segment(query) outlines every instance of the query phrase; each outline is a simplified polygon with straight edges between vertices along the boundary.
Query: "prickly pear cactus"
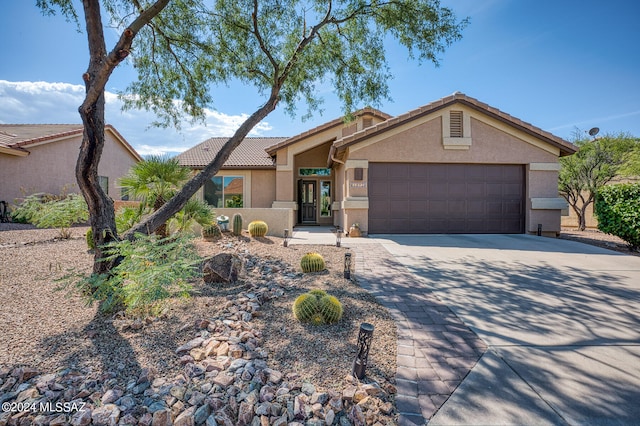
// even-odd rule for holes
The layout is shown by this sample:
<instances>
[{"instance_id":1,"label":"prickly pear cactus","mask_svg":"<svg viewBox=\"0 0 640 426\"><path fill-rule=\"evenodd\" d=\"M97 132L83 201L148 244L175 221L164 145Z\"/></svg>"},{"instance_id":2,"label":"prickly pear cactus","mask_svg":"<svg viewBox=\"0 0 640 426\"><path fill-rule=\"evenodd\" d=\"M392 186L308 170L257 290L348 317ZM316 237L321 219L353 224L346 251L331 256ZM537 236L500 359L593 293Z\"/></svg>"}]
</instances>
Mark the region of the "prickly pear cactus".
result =
<instances>
[{"instance_id":1,"label":"prickly pear cactus","mask_svg":"<svg viewBox=\"0 0 640 426\"><path fill-rule=\"evenodd\" d=\"M319 272L325 270L325 262L322 256L318 253L312 253L308 253L303 256L300 263L303 273L315 272Z\"/></svg>"},{"instance_id":2,"label":"prickly pear cactus","mask_svg":"<svg viewBox=\"0 0 640 426\"><path fill-rule=\"evenodd\" d=\"M252 221L248 226L248 230L251 237L263 237L267 234L268 230L268 227L265 221Z\"/></svg>"}]
</instances>

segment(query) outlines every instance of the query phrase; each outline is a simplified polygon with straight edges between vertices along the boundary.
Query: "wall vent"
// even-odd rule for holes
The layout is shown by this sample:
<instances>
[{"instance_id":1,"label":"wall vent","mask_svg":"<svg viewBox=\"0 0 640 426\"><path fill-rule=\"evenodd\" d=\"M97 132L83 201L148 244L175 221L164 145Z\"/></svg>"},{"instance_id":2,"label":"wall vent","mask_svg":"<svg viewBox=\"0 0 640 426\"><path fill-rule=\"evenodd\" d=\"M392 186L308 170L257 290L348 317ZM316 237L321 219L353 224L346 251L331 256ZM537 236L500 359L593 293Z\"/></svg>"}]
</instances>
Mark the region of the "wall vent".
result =
<instances>
[{"instance_id":1,"label":"wall vent","mask_svg":"<svg viewBox=\"0 0 640 426\"><path fill-rule=\"evenodd\" d=\"M460 138L464 137L463 126L463 115L462 111L450 111L450 137L455 138Z\"/></svg>"}]
</instances>

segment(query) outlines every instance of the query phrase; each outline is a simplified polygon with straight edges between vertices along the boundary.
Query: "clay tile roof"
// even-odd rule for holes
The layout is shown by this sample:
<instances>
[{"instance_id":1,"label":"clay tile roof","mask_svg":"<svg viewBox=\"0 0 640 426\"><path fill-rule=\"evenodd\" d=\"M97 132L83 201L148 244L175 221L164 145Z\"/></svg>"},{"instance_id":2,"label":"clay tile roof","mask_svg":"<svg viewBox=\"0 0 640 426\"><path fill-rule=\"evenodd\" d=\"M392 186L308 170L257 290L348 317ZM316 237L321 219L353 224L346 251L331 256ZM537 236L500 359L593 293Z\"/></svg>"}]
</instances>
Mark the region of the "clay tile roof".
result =
<instances>
[{"instance_id":1,"label":"clay tile roof","mask_svg":"<svg viewBox=\"0 0 640 426\"><path fill-rule=\"evenodd\" d=\"M403 124L419 117L424 116L458 102L508 124L522 131L545 141L550 144L559 148L561 156L570 155L577 151L577 147L571 143L550 133L510 115L500 110L469 96L459 92L395 117L389 119L376 125L360 131L335 141L331 150L341 150L366 138L376 134L384 130Z\"/></svg>"},{"instance_id":2,"label":"clay tile roof","mask_svg":"<svg viewBox=\"0 0 640 426\"><path fill-rule=\"evenodd\" d=\"M274 160L266 151L267 148L288 139L284 137L249 137L244 139L236 149L232 153L222 169L245 168L275 168ZM215 137L206 140L199 144L180 154L176 157L181 165L193 168L202 168L212 161L217 153L228 140L230 138L224 137Z\"/></svg>"},{"instance_id":3,"label":"clay tile roof","mask_svg":"<svg viewBox=\"0 0 640 426\"><path fill-rule=\"evenodd\" d=\"M23 151L31 145L51 142L59 139L77 135L82 135L84 129L82 124L0 124L0 146L4 146L11 149ZM139 161L143 160L135 150L112 125L106 124L104 130L110 130L125 147Z\"/></svg>"}]
</instances>

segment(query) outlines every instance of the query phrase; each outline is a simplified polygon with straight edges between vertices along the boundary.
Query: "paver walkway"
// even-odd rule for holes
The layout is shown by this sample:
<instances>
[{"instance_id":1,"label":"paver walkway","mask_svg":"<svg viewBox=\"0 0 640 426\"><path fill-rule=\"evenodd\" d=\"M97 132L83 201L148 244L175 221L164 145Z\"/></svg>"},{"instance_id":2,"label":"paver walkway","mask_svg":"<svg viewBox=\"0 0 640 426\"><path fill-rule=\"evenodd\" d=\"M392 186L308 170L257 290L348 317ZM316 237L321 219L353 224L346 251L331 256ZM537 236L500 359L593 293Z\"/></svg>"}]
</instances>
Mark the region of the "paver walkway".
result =
<instances>
[{"instance_id":1,"label":"paver walkway","mask_svg":"<svg viewBox=\"0 0 640 426\"><path fill-rule=\"evenodd\" d=\"M355 252L355 273L358 283L376 297L391 313L398 326L397 361L397 390L396 405L400 414L399 425L424 425L449 397L488 348L447 306L441 302L380 244L359 244L354 240L345 243Z\"/></svg>"}]
</instances>

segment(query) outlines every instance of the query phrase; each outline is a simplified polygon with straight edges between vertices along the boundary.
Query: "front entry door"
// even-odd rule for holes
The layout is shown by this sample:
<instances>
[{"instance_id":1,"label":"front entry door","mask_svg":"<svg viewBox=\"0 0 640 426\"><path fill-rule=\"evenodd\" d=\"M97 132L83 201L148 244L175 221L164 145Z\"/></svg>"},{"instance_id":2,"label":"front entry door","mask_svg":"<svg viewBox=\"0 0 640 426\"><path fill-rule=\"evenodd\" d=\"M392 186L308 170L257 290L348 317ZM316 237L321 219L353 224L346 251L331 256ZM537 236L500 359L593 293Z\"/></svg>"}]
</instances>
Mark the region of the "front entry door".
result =
<instances>
[{"instance_id":1,"label":"front entry door","mask_svg":"<svg viewBox=\"0 0 640 426\"><path fill-rule=\"evenodd\" d=\"M316 223L317 219L316 188L316 181L309 181L303 180L301 183L300 203L301 217L301 223Z\"/></svg>"}]
</instances>

